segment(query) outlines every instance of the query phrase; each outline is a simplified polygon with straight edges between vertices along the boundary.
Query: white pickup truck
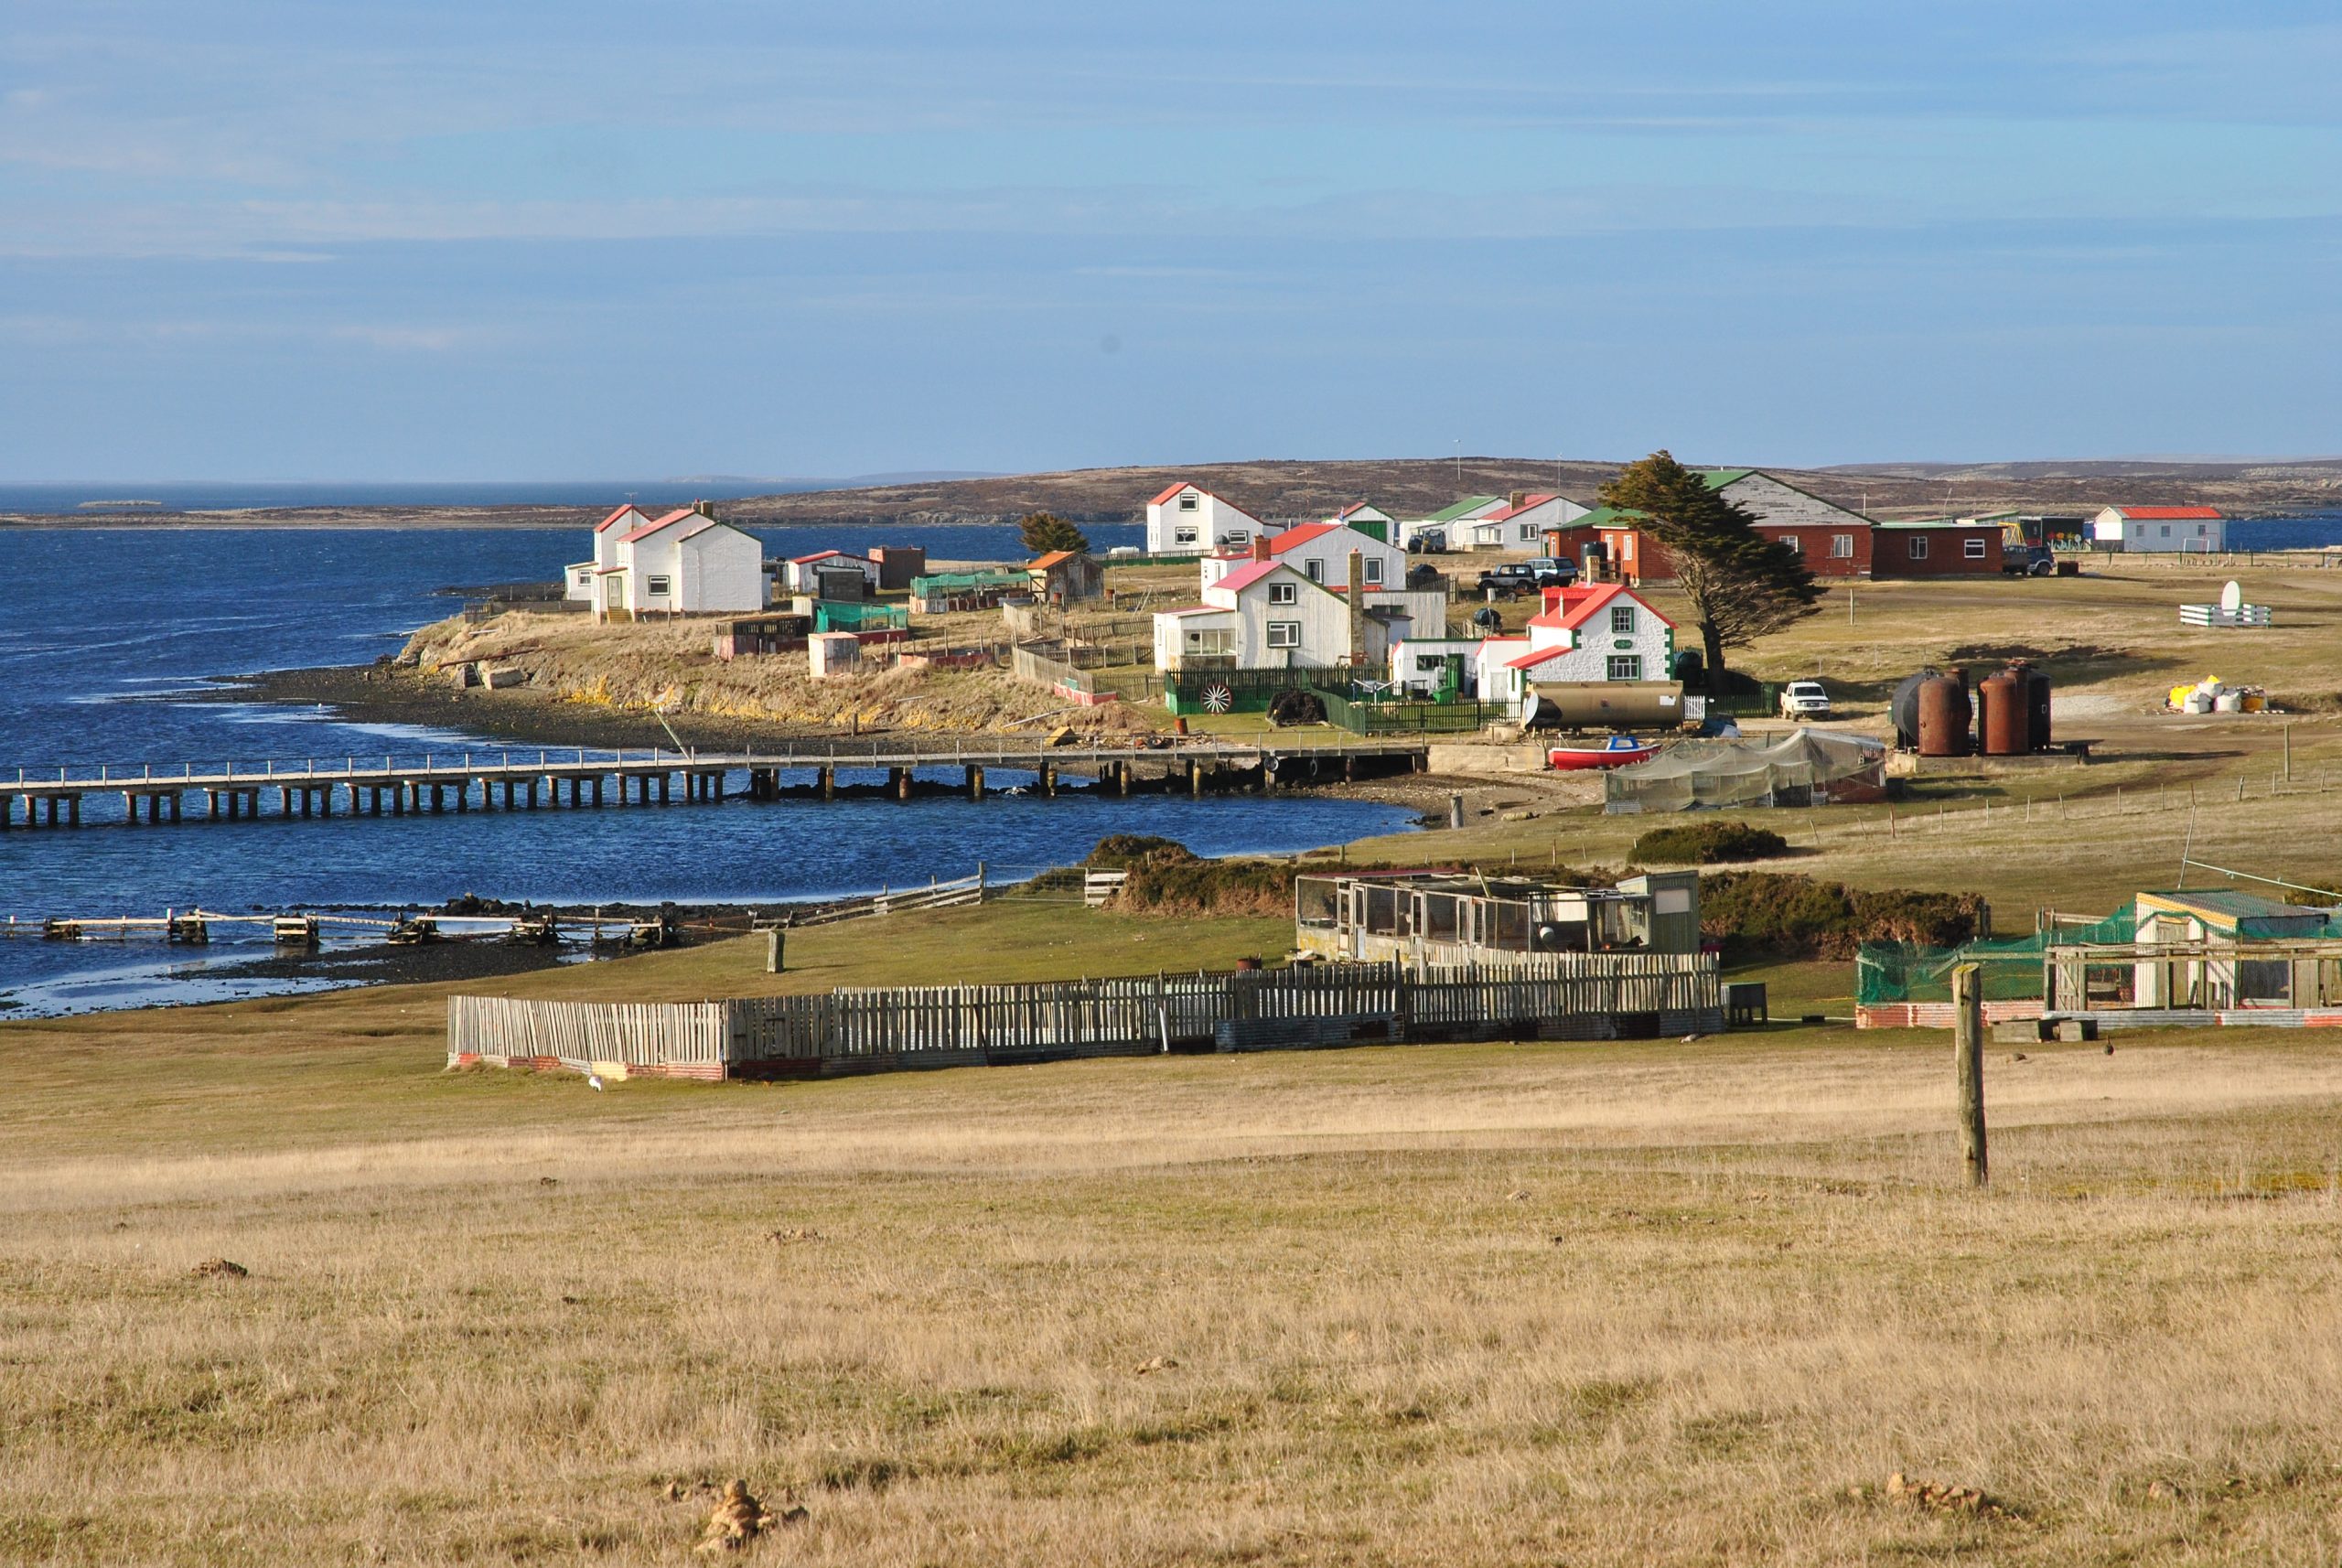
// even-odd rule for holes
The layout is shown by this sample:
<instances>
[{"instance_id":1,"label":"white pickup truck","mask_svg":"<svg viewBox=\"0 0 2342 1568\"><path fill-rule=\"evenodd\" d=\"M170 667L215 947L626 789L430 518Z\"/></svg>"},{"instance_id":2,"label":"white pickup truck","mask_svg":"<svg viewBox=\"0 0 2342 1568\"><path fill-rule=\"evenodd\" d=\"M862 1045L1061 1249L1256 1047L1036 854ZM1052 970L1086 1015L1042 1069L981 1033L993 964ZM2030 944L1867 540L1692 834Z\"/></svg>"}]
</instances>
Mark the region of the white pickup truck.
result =
<instances>
[{"instance_id":1,"label":"white pickup truck","mask_svg":"<svg viewBox=\"0 0 2342 1568\"><path fill-rule=\"evenodd\" d=\"M1789 682L1779 693L1778 704L1781 716L1789 719L1828 718L1832 713L1831 699L1820 682L1810 679Z\"/></svg>"}]
</instances>

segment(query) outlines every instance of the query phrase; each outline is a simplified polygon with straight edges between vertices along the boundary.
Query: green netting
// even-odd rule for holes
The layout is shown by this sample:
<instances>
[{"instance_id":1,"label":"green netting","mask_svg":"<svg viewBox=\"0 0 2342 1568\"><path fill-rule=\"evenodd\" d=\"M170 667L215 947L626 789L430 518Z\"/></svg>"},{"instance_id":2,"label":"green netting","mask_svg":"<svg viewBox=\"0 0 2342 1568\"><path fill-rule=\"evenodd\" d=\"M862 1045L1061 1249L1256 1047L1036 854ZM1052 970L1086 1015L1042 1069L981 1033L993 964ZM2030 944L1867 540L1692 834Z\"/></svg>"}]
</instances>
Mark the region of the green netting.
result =
<instances>
[{"instance_id":1,"label":"green netting","mask_svg":"<svg viewBox=\"0 0 2342 1568\"><path fill-rule=\"evenodd\" d=\"M2050 943L2131 946L2136 934L2134 913L2124 909L2096 920L2058 918L2036 935L2021 939L1977 940L1950 948L1898 943L1865 943L1858 950L1856 1000L1865 1005L1907 1002L1949 1002L1950 972L1961 962L1979 964L1984 1001L2039 999L2044 993L2044 951Z\"/></svg>"}]
</instances>

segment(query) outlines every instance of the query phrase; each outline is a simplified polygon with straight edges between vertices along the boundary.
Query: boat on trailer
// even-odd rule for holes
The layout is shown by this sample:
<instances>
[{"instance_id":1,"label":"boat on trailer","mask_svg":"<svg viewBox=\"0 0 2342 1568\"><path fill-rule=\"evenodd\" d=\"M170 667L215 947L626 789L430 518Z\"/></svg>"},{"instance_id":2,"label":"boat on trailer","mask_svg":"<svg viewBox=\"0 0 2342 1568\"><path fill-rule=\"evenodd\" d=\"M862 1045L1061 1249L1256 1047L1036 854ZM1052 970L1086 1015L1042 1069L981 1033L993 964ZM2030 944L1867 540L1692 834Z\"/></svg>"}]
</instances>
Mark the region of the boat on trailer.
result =
<instances>
[{"instance_id":1,"label":"boat on trailer","mask_svg":"<svg viewBox=\"0 0 2342 1568\"><path fill-rule=\"evenodd\" d=\"M1641 740L1632 736L1615 735L1594 746L1562 746L1549 748L1549 766L1556 771L1612 768L1646 761L1657 756L1660 748L1658 742Z\"/></svg>"}]
</instances>

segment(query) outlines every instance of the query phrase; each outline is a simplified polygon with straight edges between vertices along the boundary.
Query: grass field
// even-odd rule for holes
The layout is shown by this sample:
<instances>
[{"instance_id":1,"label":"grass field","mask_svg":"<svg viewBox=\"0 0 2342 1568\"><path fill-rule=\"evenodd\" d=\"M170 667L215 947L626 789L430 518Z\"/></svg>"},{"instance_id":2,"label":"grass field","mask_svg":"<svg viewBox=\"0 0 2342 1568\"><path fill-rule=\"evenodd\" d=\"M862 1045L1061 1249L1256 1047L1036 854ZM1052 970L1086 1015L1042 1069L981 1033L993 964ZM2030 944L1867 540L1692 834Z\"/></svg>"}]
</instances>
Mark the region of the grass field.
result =
<instances>
[{"instance_id":1,"label":"grass field","mask_svg":"<svg viewBox=\"0 0 2342 1568\"><path fill-rule=\"evenodd\" d=\"M0 1028L0 1559L38 1563L679 1562L712 1500L691 1487L736 1476L810 1513L759 1556L817 1563L1671 1562L2326 1563L2342 1542L2342 1354L2336 1119L2342 1056L2316 1036L2228 1034L1992 1058L1994 1191L1957 1190L1942 1041L1813 1028L1690 1044L1430 1047L1102 1062L780 1086L628 1083L598 1095L575 1078L442 1071L439 993L419 988ZM876 978L914 953L929 974L1144 971L1262 950L1280 922L1153 923L1035 902L794 934L792 988ZM741 941L498 983L516 992L686 996L776 984ZM1884 1492L1894 1473L1982 1488L1983 1510L1936 1509ZM1813 965L1774 976L1785 997L1826 993L1840 971ZM212 1255L246 1266L244 1279L190 1277Z\"/></svg>"},{"instance_id":2,"label":"grass field","mask_svg":"<svg viewBox=\"0 0 2342 1568\"><path fill-rule=\"evenodd\" d=\"M2225 1030L1990 1054L1993 1190L1960 1188L1946 1041L1822 1025L1690 1042L1430 1047L1109 1061L786 1085L702 1085L443 1069L446 987L416 986L0 1027L0 1562L38 1563L683 1562L724 1479L808 1510L755 1559L826 1564L2333 1563L2342 1556L2342 1046L2321 1032ZM1824 616L1764 650L1760 673L1823 671L1861 706L1917 662L2037 650L2112 757L2086 769L1922 781L1896 806L1769 816L1799 847L1779 869L1986 893L2010 929L2039 905L2097 913L2197 857L2304 881L2342 875L2327 821L2342 778L2340 574L2272 573L2246 585L2281 608L2276 634L2178 633L2170 606L2218 585L2145 566L2106 579L1859 588L1853 628ZM1018 897L969 909L792 932L787 975L762 974L760 941L736 941L478 983L511 994L668 1000L867 983L1152 972L1284 952L1285 919L1165 921ZM1351 846L1347 858L1618 865L1644 822L1567 811ZM2148 711L2159 685L2211 671L2298 694L2288 784L2277 724L2171 721ZM1778 1012L1846 1013L1848 965L1764 970ZM1940 1507L1889 1488L1893 1476L1978 1489L1976 1507ZM190 1274L220 1256L248 1276Z\"/></svg>"}]
</instances>

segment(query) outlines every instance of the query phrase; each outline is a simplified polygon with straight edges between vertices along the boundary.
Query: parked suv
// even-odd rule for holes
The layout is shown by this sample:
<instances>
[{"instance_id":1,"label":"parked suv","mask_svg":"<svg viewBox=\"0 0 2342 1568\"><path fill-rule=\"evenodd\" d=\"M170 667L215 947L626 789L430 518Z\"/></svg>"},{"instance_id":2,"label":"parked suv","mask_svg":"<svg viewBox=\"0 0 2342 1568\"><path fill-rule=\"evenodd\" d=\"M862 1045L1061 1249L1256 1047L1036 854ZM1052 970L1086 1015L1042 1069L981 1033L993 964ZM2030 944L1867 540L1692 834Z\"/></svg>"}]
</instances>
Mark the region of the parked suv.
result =
<instances>
[{"instance_id":1,"label":"parked suv","mask_svg":"<svg viewBox=\"0 0 2342 1568\"><path fill-rule=\"evenodd\" d=\"M1812 679L1789 682L1781 691L1778 701L1781 716L1791 719L1827 718L1832 714L1831 698L1821 682Z\"/></svg>"},{"instance_id":2,"label":"parked suv","mask_svg":"<svg viewBox=\"0 0 2342 1568\"><path fill-rule=\"evenodd\" d=\"M1548 587L1566 587L1574 584L1577 574L1574 564L1565 560L1549 557L1508 564L1483 570L1479 575L1477 586L1481 593L1493 589L1500 594L1531 593Z\"/></svg>"},{"instance_id":3,"label":"parked suv","mask_svg":"<svg viewBox=\"0 0 2342 1568\"><path fill-rule=\"evenodd\" d=\"M2053 552L2046 546L2032 544L2010 544L2004 547L2003 575L2024 576L2049 576L2055 575L2057 563Z\"/></svg>"}]
</instances>

